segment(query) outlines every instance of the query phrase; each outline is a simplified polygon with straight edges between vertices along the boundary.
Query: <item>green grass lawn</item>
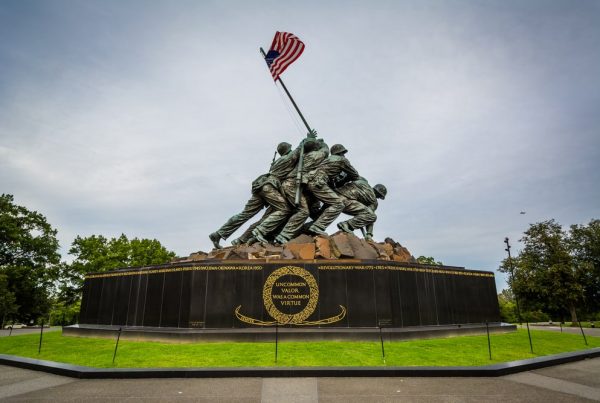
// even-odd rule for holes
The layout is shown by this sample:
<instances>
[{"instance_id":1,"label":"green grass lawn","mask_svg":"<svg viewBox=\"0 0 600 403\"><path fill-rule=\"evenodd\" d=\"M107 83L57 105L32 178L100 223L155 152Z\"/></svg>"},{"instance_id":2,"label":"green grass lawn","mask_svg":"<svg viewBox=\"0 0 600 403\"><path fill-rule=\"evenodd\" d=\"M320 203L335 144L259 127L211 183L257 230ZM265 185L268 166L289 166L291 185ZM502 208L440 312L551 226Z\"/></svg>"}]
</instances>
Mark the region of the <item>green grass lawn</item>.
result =
<instances>
[{"instance_id":1,"label":"green grass lawn","mask_svg":"<svg viewBox=\"0 0 600 403\"><path fill-rule=\"evenodd\" d=\"M600 337L587 337L588 347L580 335L543 331L531 331L535 354L531 354L526 329L510 333L491 335L492 354L493 360L489 359L486 336L467 336L409 341L384 341L386 361L382 361L381 346L379 342L281 342L278 347L278 363L274 361L275 343L204 343L172 344L153 342L120 341L115 367L233 367L278 366L472 366L517 360L595 347L600 347ZM44 333L41 355L38 355L39 334L32 334L0 338L0 353L95 367L111 367L115 340L105 339L70 337L62 336L60 331Z\"/></svg>"}]
</instances>

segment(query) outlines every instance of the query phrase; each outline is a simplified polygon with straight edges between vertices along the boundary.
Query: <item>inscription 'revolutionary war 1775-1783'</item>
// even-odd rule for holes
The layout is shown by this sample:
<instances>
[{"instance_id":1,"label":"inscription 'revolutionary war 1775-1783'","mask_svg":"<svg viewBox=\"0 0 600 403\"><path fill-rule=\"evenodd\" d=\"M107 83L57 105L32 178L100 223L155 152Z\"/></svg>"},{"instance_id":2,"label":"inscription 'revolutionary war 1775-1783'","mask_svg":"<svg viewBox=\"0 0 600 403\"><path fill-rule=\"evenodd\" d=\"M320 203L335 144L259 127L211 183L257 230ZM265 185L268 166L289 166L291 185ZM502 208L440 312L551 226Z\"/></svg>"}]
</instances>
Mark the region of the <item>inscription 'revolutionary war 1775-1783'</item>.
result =
<instances>
[{"instance_id":1,"label":"inscription 'revolutionary war 1775-1783'","mask_svg":"<svg viewBox=\"0 0 600 403\"><path fill-rule=\"evenodd\" d=\"M413 267L409 267L390 265L321 265L317 268L320 270L363 270L367 271L372 270L384 270L397 271L416 272L436 274L456 275L463 276L494 277L493 273L480 272L463 270L439 269Z\"/></svg>"}]
</instances>

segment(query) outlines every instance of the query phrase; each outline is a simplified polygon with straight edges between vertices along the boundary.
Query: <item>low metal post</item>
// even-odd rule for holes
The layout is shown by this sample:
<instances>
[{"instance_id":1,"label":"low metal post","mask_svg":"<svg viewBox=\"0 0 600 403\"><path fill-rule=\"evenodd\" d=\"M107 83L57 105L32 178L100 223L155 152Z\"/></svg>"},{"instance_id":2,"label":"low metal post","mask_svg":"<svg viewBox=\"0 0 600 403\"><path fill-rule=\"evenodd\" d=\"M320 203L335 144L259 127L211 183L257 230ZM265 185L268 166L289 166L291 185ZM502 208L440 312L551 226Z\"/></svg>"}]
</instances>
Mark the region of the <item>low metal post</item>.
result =
<instances>
[{"instance_id":1,"label":"low metal post","mask_svg":"<svg viewBox=\"0 0 600 403\"><path fill-rule=\"evenodd\" d=\"M586 347L588 345L587 340L585 334L581 325L581 320L578 319L578 322L582 336L583 336Z\"/></svg>"},{"instance_id":2,"label":"low metal post","mask_svg":"<svg viewBox=\"0 0 600 403\"><path fill-rule=\"evenodd\" d=\"M490 339L489 326L487 319L485 323L486 325L487 339L488 343L489 359L492 360L491 345Z\"/></svg>"},{"instance_id":3,"label":"low metal post","mask_svg":"<svg viewBox=\"0 0 600 403\"><path fill-rule=\"evenodd\" d=\"M275 361L277 364L278 356L278 325L276 322L275 343Z\"/></svg>"},{"instance_id":4,"label":"low metal post","mask_svg":"<svg viewBox=\"0 0 600 403\"><path fill-rule=\"evenodd\" d=\"M563 331L562 322L560 322L560 331L562 334Z\"/></svg>"},{"instance_id":5,"label":"low metal post","mask_svg":"<svg viewBox=\"0 0 600 403\"><path fill-rule=\"evenodd\" d=\"M534 353L533 350L532 342L530 332L529 325L528 321L526 321L528 336L529 340L530 348L532 354Z\"/></svg>"},{"instance_id":6,"label":"low metal post","mask_svg":"<svg viewBox=\"0 0 600 403\"><path fill-rule=\"evenodd\" d=\"M382 328L380 325L379 327L380 340L381 346L382 356L384 364L386 363L385 358L385 354L383 338L382 333Z\"/></svg>"},{"instance_id":7,"label":"low metal post","mask_svg":"<svg viewBox=\"0 0 600 403\"><path fill-rule=\"evenodd\" d=\"M113 366L115 361L115 360L119 343L120 338L122 330L122 327L119 327L116 343L114 352L112 362Z\"/></svg>"},{"instance_id":8,"label":"low metal post","mask_svg":"<svg viewBox=\"0 0 600 403\"><path fill-rule=\"evenodd\" d=\"M39 341L38 354L42 353L41 352L42 342L43 337L44 321L42 320L40 332L40 337Z\"/></svg>"}]
</instances>

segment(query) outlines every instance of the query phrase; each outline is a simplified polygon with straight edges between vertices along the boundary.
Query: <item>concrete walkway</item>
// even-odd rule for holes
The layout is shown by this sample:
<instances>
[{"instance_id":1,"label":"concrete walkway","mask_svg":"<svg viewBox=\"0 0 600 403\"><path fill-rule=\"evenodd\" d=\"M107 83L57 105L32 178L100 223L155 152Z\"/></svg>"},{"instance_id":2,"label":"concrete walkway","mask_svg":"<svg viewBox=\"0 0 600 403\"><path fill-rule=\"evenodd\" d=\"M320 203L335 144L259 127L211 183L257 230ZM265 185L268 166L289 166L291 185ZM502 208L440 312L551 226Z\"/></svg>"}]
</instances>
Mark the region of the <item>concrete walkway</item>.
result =
<instances>
[{"instance_id":1,"label":"concrete walkway","mask_svg":"<svg viewBox=\"0 0 600 403\"><path fill-rule=\"evenodd\" d=\"M12 332L8 329L0 329L0 337L7 337L10 335L14 336L34 333L39 335L42 328L38 327L36 328L29 328L13 329ZM48 332L61 330L61 326L54 326L52 327L44 327L43 334Z\"/></svg>"},{"instance_id":2,"label":"concrete walkway","mask_svg":"<svg viewBox=\"0 0 600 403\"><path fill-rule=\"evenodd\" d=\"M143 401L246 402L432 402L579 402L600 401L600 358L588 360L496 378L263 378L188 379L90 380L81 380L0 365L0 401L35 401L112 401L133 400Z\"/></svg>"},{"instance_id":3,"label":"concrete walkway","mask_svg":"<svg viewBox=\"0 0 600 403\"><path fill-rule=\"evenodd\" d=\"M555 325L547 325L539 326L541 325L530 324L530 330L542 330L567 333L581 335L581 329L578 327L569 327L563 326L562 329L559 325L553 326ZM583 328L583 331L586 336L591 336L600 337L600 328ZM517 325L518 328L527 330L525 325Z\"/></svg>"}]
</instances>

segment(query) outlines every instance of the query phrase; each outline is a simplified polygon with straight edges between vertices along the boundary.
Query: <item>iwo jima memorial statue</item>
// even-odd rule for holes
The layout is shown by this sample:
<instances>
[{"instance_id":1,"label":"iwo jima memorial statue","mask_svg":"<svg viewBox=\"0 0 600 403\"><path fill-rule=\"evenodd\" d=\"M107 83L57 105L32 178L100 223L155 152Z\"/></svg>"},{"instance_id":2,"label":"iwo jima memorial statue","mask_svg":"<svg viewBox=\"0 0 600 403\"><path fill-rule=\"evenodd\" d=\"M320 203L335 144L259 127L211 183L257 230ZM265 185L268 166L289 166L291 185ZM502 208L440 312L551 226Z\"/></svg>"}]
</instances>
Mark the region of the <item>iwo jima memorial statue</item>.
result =
<instances>
[{"instance_id":1,"label":"iwo jima memorial statue","mask_svg":"<svg viewBox=\"0 0 600 403\"><path fill-rule=\"evenodd\" d=\"M198 340L273 340L273 330L280 329L288 338L311 339L366 339L379 336L382 330L397 337L413 337L420 334L485 331L486 322L492 330L506 329L499 321L499 310L493 273L448 266L417 264L406 248L386 237L385 242L374 242L373 233L378 202L386 199L388 189L382 184L371 185L352 165L346 155L349 151L341 144L327 145L307 123L280 77L281 73L303 53L304 45L297 37L289 33L277 32L268 54L260 49L275 81L282 86L306 127L308 135L295 147L284 141L277 146L278 159L274 159L269 170L252 182L250 198L241 212L228 219L223 226L208 235L215 248L209 253L198 252L164 265L123 269L87 275L84 285L79 324L65 329L65 334L112 335L115 329L123 328L129 336L155 339ZM227 248L219 244L263 210L264 214ZM342 213L351 217L337 224L338 232L330 236L326 230ZM360 231L363 237L356 237L354 231Z\"/></svg>"}]
</instances>

